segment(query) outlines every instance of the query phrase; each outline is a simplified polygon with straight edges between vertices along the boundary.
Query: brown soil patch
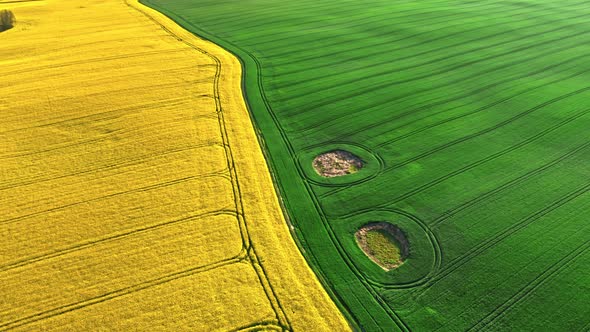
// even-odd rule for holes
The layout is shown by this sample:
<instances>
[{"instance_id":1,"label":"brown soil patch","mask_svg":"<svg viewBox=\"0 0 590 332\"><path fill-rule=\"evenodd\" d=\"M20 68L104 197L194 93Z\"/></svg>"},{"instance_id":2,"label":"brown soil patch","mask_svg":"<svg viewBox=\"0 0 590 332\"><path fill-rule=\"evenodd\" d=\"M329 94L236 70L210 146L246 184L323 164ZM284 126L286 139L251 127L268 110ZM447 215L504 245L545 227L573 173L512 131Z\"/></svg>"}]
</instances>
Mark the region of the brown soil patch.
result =
<instances>
[{"instance_id":1,"label":"brown soil patch","mask_svg":"<svg viewBox=\"0 0 590 332\"><path fill-rule=\"evenodd\" d=\"M354 234L358 245L369 258L386 271L392 270L402 265L409 254L409 242L406 236L402 230L396 226L386 222L373 222L367 224L362 227ZM391 263L383 262L377 258L372 248L367 245L367 233L371 231L380 231L384 232L394 240L394 244L400 249L400 260L395 263Z\"/></svg>"},{"instance_id":2,"label":"brown soil patch","mask_svg":"<svg viewBox=\"0 0 590 332\"><path fill-rule=\"evenodd\" d=\"M340 150L334 150L318 155L313 161L314 168L319 175L326 177L336 177L354 173L361 169L364 164L361 159L348 151Z\"/></svg>"}]
</instances>

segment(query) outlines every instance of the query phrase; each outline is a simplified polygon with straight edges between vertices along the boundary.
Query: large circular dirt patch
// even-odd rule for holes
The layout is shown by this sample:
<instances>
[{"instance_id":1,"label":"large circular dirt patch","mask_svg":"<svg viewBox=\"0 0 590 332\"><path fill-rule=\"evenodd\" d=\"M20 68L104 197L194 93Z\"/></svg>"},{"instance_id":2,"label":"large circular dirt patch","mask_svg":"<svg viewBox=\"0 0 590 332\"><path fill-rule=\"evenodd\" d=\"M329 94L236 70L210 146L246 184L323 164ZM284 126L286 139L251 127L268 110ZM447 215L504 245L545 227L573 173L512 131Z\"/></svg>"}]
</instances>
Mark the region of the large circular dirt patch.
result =
<instances>
[{"instance_id":1,"label":"large circular dirt patch","mask_svg":"<svg viewBox=\"0 0 590 332\"><path fill-rule=\"evenodd\" d=\"M364 162L357 156L347 151L341 150L335 150L327 152L318 155L313 161L314 168L319 175L326 177L336 177L354 173L358 171L364 166Z\"/></svg>"}]
</instances>

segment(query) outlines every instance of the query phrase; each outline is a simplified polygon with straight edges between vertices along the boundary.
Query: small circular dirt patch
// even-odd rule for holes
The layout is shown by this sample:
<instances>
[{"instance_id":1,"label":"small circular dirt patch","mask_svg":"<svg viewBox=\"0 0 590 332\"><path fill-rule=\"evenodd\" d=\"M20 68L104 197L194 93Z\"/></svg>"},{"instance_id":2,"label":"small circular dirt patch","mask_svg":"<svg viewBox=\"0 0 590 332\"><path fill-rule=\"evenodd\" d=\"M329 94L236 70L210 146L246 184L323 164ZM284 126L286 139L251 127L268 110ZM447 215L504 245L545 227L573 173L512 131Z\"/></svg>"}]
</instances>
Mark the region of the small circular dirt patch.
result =
<instances>
[{"instance_id":1,"label":"small circular dirt patch","mask_svg":"<svg viewBox=\"0 0 590 332\"><path fill-rule=\"evenodd\" d=\"M406 236L403 231L396 226L386 222L374 222L365 225L358 230L355 235L358 245L369 258L378 265L387 271L399 267L409 255L409 243Z\"/></svg>"},{"instance_id":2,"label":"small circular dirt patch","mask_svg":"<svg viewBox=\"0 0 590 332\"><path fill-rule=\"evenodd\" d=\"M354 173L361 169L365 163L361 159L348 151L340 150L334 150L318 155L313 161L314 168L319 175L326 177L336 177Z\"/></svg>"}]
</instances>

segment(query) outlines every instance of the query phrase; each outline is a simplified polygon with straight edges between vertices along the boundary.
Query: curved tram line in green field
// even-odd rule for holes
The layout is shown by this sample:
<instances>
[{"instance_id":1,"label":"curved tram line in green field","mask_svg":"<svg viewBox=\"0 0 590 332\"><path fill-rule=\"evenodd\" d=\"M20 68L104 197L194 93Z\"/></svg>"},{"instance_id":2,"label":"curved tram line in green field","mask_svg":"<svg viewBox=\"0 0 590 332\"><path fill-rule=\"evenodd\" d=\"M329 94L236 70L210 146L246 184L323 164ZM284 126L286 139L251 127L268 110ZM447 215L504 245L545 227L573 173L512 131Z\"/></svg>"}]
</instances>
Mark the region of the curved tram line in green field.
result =
<instances>
[{"instance_id":1,"label":"curved tram line in green field","mask_svg":"<svg viewBox=\"0 0 590 332\"><path fill-rule=\"evenodd\" d=\"M367 291L373 297L379 299L376 304L393 322L382 321L378 323L377 327L388 329L399 329L403 331L409 331L409 329L396 313L376 291L376 287L391 287L395 285L381 284L373 281L354 265L349 254L347 254L341 243L337 239L333 229L328 222L325 214L308 184L306 183L306 189L309 194L314 200L314 204L320 216L325 228L329 233L329 239L338 250L338 254ZM248 60L253 61L256 65L256 78L263 102L272 117L273 122L286 144L293 160L297 159L296 154L279 122L278 121L266 97L262 83L261 70L261 66L257 59L250 53L232 44L228 49L234 51L244 63L245 81L250 77L251 67L247 66ZM378 172L374 174L364 175L375 166L372 165L356 173L363 178L353 182L353 184L363 182L376 176ZM353 145L368 152L374 160L378 161L378 169L383 168L383 164L382 159L367 150L369 149L359 144L349 143L344 143L349 148ZM182 20L175 16L168 15L180 24L188 28L192 31L199 30L193 24ZM351 320L358 329L362 322L354 317L354 310L348 309L344 312ZM219 40L203 31L197 33L202 37L218 43L223 46L227 44ZM410 287L424 282L430 276L425 276L419 280L407 285L399 285L402 287ZM308 178L301 164L297 168L300 178ZM329 145L325 145L323 150L328 150L334 146L340 146L344 144L342 143L331 142ZM330 277L326 275L320 270L320 277L326 283L330 284ZM433 267L436 267L440 261L439 250L435 250L436 259ZM338 294L332 294L335 298L341 307L347 307L344 301L340 302ZM145 0L145 4L149 5L159 10L164 13L169 14L164 10ZM378 313L377 308L365 307L370 316L373 314L372 310ZM339 186L339 183L322 183L322 185L331 186ZM247 99L252 105L252 96L248 94ZM315 262L316 256L309 257L309 253L307 253L308 258ZM337 180L342 179L346 182L349 180L344 177ZM259 127L265 127L260 125L260 122L256 121ZM366 156L368 153L361 153L361 156ZM311 158L309 164L311 169ZM418 220L415 216L413 220ZM308 170L307 175L311 174ZM373 301L368 300L369 304ZM438 248L438 244L434 247ZM268 148L270 147L263 143ZM279 185L281 189L285 190Z\"/></svg>"},{"instance_id":2,"label":"curved tram line in green field","mask_svg":"<svg viewBox=\"0 0 590 332\"><path fill-rule=\"evenodd\" d=\"M585 129L590 127L590 47L590 4L586 1L569 1L553 4L538 0L500 1L433 0L421 1L288 1L143 0L193 32L219 44L238 55L244 66L243 88L257 128L300 245L309 262L355 328L370 331L521 329L585 329L590 315L590 295L578 294L578 286L590 281L584 272L590 267L587 235L590 231L585 215L590 211L590 133ZM356 244L354 234L363 224L384 221L397 225L407 234L411 249L408 259L397 268L386 272L369 259ZM312 161L317 154L338 149L350 151L366 162L359 172L342 177L323 178L313 170Z\"/></svg>"}]
</instances>

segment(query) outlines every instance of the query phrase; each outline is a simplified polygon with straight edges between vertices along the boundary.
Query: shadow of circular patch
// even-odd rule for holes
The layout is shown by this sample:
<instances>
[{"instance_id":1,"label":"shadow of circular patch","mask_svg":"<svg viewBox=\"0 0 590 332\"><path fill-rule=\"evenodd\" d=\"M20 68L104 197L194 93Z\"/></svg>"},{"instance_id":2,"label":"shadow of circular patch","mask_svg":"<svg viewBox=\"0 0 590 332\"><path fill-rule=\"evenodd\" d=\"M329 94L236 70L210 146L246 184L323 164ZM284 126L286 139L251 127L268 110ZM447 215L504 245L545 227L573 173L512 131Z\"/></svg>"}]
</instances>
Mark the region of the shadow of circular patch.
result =
<instances>
[{"instance_id":1,"label":"shadow of circular patch","mask_svg":"<svg viewBox=\"0 0 590 332\"><path fill-rule=\"evenodd\" d=\"M384 162L378 155L367 148L359 144L345 142L339 143L330 142L332 143L309 147L304 149L298 154L297 161L307 180L315 184L326 186L342 186L361 183L373 178L379 174L384 167ZM346 173L339 176L322 176L314 166L315 162L318 157L336 152L334 151L338 151L350 154L356 158L362 163L362 167L342 172L340 173Z\"/></svg>"}]
</instances>

